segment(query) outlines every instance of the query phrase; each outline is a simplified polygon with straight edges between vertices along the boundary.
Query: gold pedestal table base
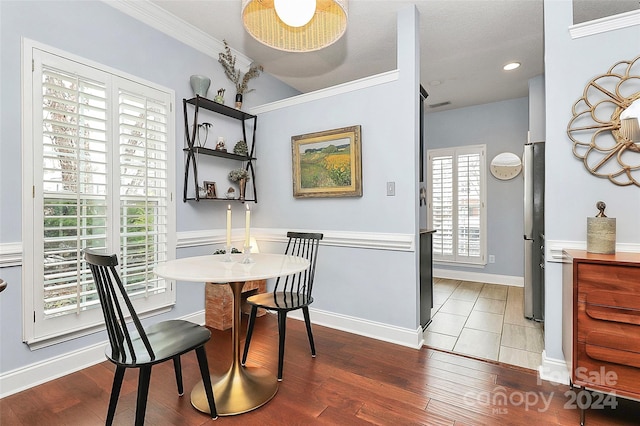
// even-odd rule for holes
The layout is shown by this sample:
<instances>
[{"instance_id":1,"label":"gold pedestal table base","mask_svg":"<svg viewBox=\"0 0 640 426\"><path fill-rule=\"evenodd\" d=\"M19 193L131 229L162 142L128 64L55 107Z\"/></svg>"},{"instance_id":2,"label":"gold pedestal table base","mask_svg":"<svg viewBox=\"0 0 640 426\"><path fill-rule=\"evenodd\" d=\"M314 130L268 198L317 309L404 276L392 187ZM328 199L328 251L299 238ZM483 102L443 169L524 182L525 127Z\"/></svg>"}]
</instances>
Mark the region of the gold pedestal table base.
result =
<instances>
[{"instance_id":1,"label":"gold pedestal table base","mask_svg":"<svg viewBox=\"0 0 640 426\"><path fill-rule=\"evenodd\" d=\"M223 416L241 414L257 408L265 404L274 397L278 389L278 383L275 375L264 369L252 367L243 367L237 363L223 377L212 376L213 390L218 415ZM191 404L201 412L210 412L202 380L193 389L191 395Z\"/></svg>"},{"instance_id":2,"label":"gold pedestal table base","mask_svg":"<svg viewBox=\"0 0 640 426\"><path fill-rule=\"evenodd\" d=\"M287 255L264 253L252 253L250 259L242 255L231 254L229 259L219 255L208 255L169 260L159 264L153 269L158 276L179 281L204 282L208 285L229 285L233 294L232 325L232 341L233 353L231 365L223 376L211 376L217 412L222 416L241 414L262 406L274 397L278 389L278 382L275 375L261 368L241 366L240 340L242 291L245 282L285 276L306 270L310 264L308 260L301 257ZM196 385L191 394L191 404L200 411L210 413L203 382Z\"/></svg>"},{"instance_id":3,"label":"gold pedestal table base","mask_svg":"<svg viewBox=\"0 0 640 426\"><path fill-rule=\"evenodd\" d=\"M233 352L232 364L227 372L222 376L211 376L217 412L221 416L235 415L247 412L262 406L274 397L278 389L278 384L276 376L263 368L253 367L243 367L240 363L240 342L239 335L241 315L240 307L241 303L241 293L244 282L229 282L233 295L233 323L232 328L233 336L232 340ZM210 413L209 407L202 380L193 389L191 395L191 404L201 412ZM205 285L217 285L208 283Z\"/></svg>"}]
</instances>

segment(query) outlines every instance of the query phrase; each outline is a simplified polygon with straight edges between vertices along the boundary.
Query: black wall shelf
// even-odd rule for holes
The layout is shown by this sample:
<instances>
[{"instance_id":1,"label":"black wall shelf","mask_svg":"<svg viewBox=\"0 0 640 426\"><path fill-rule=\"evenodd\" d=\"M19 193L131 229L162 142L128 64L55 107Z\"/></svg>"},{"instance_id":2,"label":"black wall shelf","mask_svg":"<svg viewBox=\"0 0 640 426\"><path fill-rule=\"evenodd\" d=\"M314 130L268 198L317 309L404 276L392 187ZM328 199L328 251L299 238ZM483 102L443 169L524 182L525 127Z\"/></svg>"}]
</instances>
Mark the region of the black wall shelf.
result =
<instances>
[{"instance_id":1,"label":"black wall shelf","mask_svg":"<svg viewBox=\"0 0 640 426\"><path fill-rule=\"evenodd\" d=\"M202 97L197 96L190 99L183 99L183 105L185 128L185 138L187 145L183 150L186 154L183 198L183 202L204 200L209 201L228 201L257 202L257 196L254 165L255 136L257 124L257 116L227 106ZM198 167L196 153L245 163L244 169L248 171L253 189L253 198L238 199L214 198L200 198L198 188ZM246 156L224 151L201 147L195 144L198 128L198 117L200 108L235 119L241 122L243 139L247 144L249 151ZM247 125L251 126L251 119L253 123L251 142L247 140ZM193 195L189 195L189 175L193 173ZM193 106L193 124L189 125L189 116L188 105ZM188 129L192 129L191 134Z\"/></svg>"}]
</instances>

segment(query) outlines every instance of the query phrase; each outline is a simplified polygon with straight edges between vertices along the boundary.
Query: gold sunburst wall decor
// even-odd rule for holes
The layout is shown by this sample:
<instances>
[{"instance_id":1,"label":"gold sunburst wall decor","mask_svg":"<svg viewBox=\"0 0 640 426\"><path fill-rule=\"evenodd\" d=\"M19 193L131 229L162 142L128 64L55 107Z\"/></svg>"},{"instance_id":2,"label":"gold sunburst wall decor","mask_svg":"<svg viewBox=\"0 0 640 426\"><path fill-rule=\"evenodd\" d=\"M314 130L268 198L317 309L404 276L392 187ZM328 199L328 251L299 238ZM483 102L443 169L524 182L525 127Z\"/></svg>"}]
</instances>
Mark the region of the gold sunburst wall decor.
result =
<instances>
[{"instance_id":1,"label":"gold sunburst wall decor","mask_svg":"<svg viewBox=\"0 0 640 426\"><path fill-rule=\"evenodd\" d=\"M608 179L615 184L621 186L640 185L640 140L636 140L638 132L629 130L629 125L640 126L640 114L631 111L640 111L640 55L631 61L621 61L615 64L604 74L596 77L587 84L581 98L576 101L572 108L572 117L567 126L567 133L573 144L573 154L584 163L585 168L595 176ZM624 117L635 116L636 122L626 121L624 126L621 125Z\"/></svg>"}]
</instances>

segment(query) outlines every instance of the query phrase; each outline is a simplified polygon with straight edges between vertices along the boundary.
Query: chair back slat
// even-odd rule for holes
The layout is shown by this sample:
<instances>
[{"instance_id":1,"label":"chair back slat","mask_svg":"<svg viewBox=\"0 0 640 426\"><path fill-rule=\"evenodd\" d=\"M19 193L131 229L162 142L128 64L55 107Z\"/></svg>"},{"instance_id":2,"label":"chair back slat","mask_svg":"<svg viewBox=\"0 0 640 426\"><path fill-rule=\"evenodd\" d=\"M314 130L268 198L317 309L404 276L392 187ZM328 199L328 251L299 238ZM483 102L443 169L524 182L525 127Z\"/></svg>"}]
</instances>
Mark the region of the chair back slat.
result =
<instances>
[{"instance_id":1,"label":"chair back slat","mask_svg":"<svg viewBox=\"0 0 640 426\"><path fill-rule=\"evenodd\" d=\"M111 356L115 361L125 362L129 356L135 362L140 354L136 354L136 348L133 342L135 339L129 331L127 320L131 321L150 358L154 360L155 356L147 336L116 269L118 262L116 254L109 255L90 249L83 250L85 260L89 266L92 273L101 305L111 348Z\"/></svg>"},{"instance_id":2,"label":"chair back slat","mask_svg":"<svg viewBox=\"0 0 640 426\"><path fill-rule=\"evenodd\" d=\"M319 246L319 242L323 239L323 233L288 232L287 236L289 239L284 254L306 258L310 263L309 268L299 273L277 278L275 283L274 298L277 293L284 294L284 301L287 305L292 301L297 300L302 296L310 298L312 293L317 254Z\"/></svg>"}]
</instances>

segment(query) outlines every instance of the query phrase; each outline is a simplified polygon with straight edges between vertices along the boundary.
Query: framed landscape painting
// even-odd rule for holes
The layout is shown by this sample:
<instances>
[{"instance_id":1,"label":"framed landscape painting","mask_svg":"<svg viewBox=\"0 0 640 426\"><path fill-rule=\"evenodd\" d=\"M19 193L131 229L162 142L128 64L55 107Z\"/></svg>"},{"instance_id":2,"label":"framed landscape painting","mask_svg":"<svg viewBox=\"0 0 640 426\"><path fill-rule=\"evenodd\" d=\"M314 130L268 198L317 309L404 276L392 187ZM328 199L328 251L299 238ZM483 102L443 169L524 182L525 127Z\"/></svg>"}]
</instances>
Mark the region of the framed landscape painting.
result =
<instances>
[{"instance_id":1,"label":"framed landscape painting","mask_svg":"<svg viewBox=\"0 0 640 426\"><path fill-rule=\"evenodd\" d=\"M362 197L361 133L361 126L348 127L296 136L292 136L293 182L293 194L295 198L318 197Z\"/></svg>"}]
</instances>

